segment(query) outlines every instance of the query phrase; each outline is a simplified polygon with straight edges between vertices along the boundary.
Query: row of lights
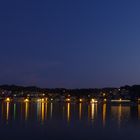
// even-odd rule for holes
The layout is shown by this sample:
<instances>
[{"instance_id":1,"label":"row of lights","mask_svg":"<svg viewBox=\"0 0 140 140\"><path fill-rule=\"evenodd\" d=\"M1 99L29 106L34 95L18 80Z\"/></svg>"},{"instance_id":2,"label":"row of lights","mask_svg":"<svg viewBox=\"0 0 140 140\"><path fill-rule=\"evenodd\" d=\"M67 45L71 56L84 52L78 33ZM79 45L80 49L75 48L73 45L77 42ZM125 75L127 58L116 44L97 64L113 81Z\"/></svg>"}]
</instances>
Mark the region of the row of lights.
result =
<instances>
[{"instance_id":1,"label":"row of lights","mask_svg":"<svg viewBox=\"0 0 140 140\"><path fill-rule=\"evenodd\" d=\"M121 98L117 100L111 100L111 102L130 102L130 100L122 100ZM48 98L41 98L43 99L39 99L36 101L41 102L47 102L48 100ZM98 101L96 99L92 98L90 101L90 103L97 103ZM11 100L8 96L5 100L6 102L10 102ZM72 100L70 98L66 98L65 100L66 102L70 102ZM27 98L23 100L25 101L23 102L27 102L31 101ZM79 102L83 102L83 99L81 98L80 97ZM102 100L105 102L107 102L107 99ZM53 101L52 97L50 100ZM140 99L137 100L140 101Z\"/></svg>"}]
</instances>

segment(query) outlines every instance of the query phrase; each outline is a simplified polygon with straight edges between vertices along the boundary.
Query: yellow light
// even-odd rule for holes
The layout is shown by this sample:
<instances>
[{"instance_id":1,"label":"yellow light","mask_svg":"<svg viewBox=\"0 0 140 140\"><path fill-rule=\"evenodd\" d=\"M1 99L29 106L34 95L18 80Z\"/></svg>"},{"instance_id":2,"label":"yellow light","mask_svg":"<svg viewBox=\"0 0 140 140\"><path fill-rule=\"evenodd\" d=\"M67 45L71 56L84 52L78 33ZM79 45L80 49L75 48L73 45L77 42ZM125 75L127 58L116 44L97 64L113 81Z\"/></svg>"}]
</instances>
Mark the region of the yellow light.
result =
<instances>
[{"instance_id":1,"label":"yellow light","mask_svg":"<svg viewBox=\"0 0 140 140\"><path fill-rule=\"evenodd\" d=\"M67 120L69 123L70 119L70 103L68 103L67 106Z\"/></svg>"},{"instance_id":2,"label":"yellow light","mask_svg":"<svg viewBox=\"0 0 140 140\"><path fill-rule=\"evenodd\" d=\"M6 105L6 118L8 121L9 117L9 104L11 103L7 102Z\"/></svg>"},{"instance_id":3,"label":"yellow light","mask_svg":"<svg viewBox=\"0 0 140 140\"><path fill-rule=\"evenodd\" d=\"M95 114L95 104L91 104L91 119L94 120Z\"/></svg>"},{"instance_id":4,"label":"yellow light","mask_svg":"<svg viewBox=\"0 0 140 140\"><path fill-rule=\"evenodd\" d=\"M10 97L6 98L5 102L6 100L6 102L10 102L10 98L8 98Z\"/></svg>"},{"instance_id":5,"label":"yellow light","mask_svg":"<svg viewBox=\"0 0 140 140\"><path fill-rule=\"evenodd\" d=\"M28 116L29 106L28 101L26 101L25 104L25 120L29 119L28 118ZM25 100L26 100L26 99L25 98ZM28 99L27 98L27 100L28 100Z\"/></svg>"},{"instance_id":6,"label":"yellow light","mask_svg":"<svg viewBox=\"0 0 140 140\"><path fill-rule=\"evenodd\" d=\"M52 101L53 101L52 97L51 100Z\"/></svg>"},{"instance_id":7,"label":"yellow light","mask_svg":"<svg viewBox=\"0 0 140 140\"><path fill-rule=\"evenodd\" d=\"M38 102L42 101L40 100L42 99L37 99Z\"/></svg>"},{"instance_id":8,"label":"yellow light","mask_svg":"<svg viewBox=\"0 0 140 140\"><path fill-rule=\"evenodd\" d=\"M104 94L103 92L103 96L106 96L105 92Z\"/></svg>"},{"instance_id":9,"label":"yellow light","mask_svg":"<svg viewBox=\"0 0 140 140\"><path fill-rule=\"evenodd\" d=\"M103 128L105 126L106 120L106 107L107 109L106 104L107 103L103 104Z\"/></svg>"},{"instance_id":10,"label":"yellow light","mask_svg":"<svg viewBox=\"0 0 140 140\"><path fill-rule=\"evenodd\" d=\"M106 100L108 99L104 99L104 102L108 101Z\"/></svg>"},{"instance_id":11,"label":"yellow light","mask_svg":"<svg viewBox=\"0 0 140 140\"><path fill-rule=\"evenodd\" d=\"M45 98L46 101L48 101L48 98Z\"/></svg>"},{"instance_id":12,"label":"yellow light","mask_svg":"<svg viewBox=\"0 0 140 140\"><path fill-rule=\"evenodd\" d=\"M70 102L70 98L68 98L67 97L66 102Z\"/></svg>"},{"instance_id":13,"label":"yellow light","mask_svg":"<svg viewBox=\"0 0 140 140\"><path fill-rule=\"evenodd\" d=\"M43 97L41 100L41 102L44 102L45 101Z\"/></svg>"},{"instance_id":14,"label":"yellow light","mask_svg":"<svg viewBox=\"0 0 140 140\"><path fill-rule=\"evenodd\" d=\"M82 103L79 103L79 118L81 121L82 113Z\"/></svg>"},{"instance_id":15,"label":"yellow light","mask_svg":"<svg viewBox=\"0 0 140 140\"><path fill-rule=\"evenodd\" d=\"M98 101L94 99L91 99L91 103L97 103Z\"/></svg>"},{"instance_id":16,"label":"yellow light","mask_svg":"<svg viewBox=\"0 0 140 140\"><path fill-rule=\"evenodd\" d=\"M122 100L120 97L119 101L121 102Z\"/></svg>"},{"instance_id":17,"label":"yellow light","mask_svg":"<svg viewBox=\"0 0 140 140\"><path fill-rule=\"evenodd\" d=\"M42 121L44 121L45 114L44 109L44 105L46 104L42 103L41 104L41 111L42 117Z\"/></svg>"},{"instance_id":18,"label":"yellow light","mask_svg":"<svg viewBox=\"0 0 140 140\"><path fill-rule=\"evenodd\" d=\"M26 98L24 101L25 102L29 102L29 99Z\"/></svg>"},{"instance_id":19,"label":"yellow light","mask_svg":"<svg viewBox=\"0 0 140 140\"><path fill-rule=\"evenodd\" d=\"M84 99L79 99L80 102L84 101L82 100Z\"/></svg>"}]
</instances>

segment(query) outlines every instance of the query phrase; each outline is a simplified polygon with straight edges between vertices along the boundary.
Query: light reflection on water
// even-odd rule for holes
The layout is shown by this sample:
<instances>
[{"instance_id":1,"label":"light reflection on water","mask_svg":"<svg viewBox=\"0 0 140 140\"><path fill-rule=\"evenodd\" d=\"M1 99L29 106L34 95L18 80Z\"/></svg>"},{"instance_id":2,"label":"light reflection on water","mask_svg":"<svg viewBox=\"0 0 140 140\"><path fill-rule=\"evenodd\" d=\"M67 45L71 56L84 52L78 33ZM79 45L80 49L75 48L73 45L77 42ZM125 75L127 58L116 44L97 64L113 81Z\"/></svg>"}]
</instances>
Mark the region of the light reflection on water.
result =
<instances>
[{"instance_id":1,"label":"light reflection on water","mask_svg":"<svg viewBox=\"0 0 140 140\"><path fill-rule=\"evenodd\" d=\"M43 124L50 120L60 120L69 123L72 121L83 121L88 122L92 124L97 124L103 127L104 128L108 124L111 122L117 125L119 129L123 123L124 124L130 121L130 122L134 119L138 121L140 118L140 105L134 106L120 104L116 105L113 105L105 103L101 104L91 103L92 104L84 103L56 103L38 102L34 103L24 102L1 102L0 105L0 111L1 113L0 120L2 123L5 119L6 122L17 121L24 121L22 120L29 121L35 121L40 122Z\"/></svg>"}]
</instances>

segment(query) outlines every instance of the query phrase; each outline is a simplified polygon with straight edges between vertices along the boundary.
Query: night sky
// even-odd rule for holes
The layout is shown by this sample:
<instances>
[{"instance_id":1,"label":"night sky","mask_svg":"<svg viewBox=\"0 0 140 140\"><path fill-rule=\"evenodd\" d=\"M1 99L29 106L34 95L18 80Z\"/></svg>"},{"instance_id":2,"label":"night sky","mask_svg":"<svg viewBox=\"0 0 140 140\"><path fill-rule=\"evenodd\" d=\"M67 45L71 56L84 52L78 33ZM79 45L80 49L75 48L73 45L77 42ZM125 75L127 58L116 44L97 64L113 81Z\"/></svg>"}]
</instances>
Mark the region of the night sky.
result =
<instances>
[{"instance_id":1,"label":"night sky","mask_svg":"<svg viewBox=\"0 0 140 140\"><path fill-rule=\"evenodd\" d=\"M44 87L86 88L105 87L116 87L127 84L131 85L136 84L140 84L140 7L140 1L130 0L31 0L1 0L0 3L0 84L13 84L30 86L33 85Z\"/></svg>"}]
</instances>

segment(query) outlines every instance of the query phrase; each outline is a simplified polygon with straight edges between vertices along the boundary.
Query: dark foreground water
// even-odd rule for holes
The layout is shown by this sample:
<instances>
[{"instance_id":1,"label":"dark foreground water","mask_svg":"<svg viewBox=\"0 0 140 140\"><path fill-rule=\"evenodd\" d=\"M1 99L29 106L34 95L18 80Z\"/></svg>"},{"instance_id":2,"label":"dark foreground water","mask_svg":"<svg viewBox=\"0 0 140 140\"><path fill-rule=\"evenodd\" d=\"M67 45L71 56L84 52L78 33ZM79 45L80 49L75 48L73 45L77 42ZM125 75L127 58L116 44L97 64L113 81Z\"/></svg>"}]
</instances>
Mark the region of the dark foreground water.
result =
<instances>
[{"instance_id":1,"label":"dark foreground water","mask_svg":"<svg viewBox=\"0 0 140 140\"><path fill-rule=\"evenodd\" d=\"M34 103L12 102L0 102L0 140L10 140L8 139L16 140L39 140L43 139L50 140L92 140L90 139L97 140L120 140L124 139L129 140L138 140L140 137L140 105L116 104L99 104L77 103L44 103L38 102Z\"/></svg>"}]
</instances>

